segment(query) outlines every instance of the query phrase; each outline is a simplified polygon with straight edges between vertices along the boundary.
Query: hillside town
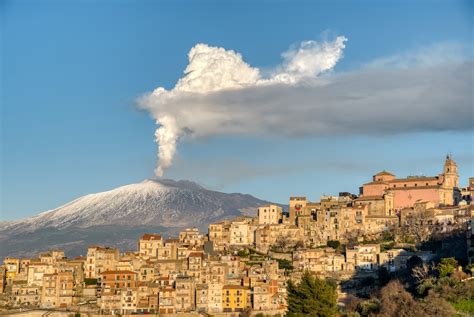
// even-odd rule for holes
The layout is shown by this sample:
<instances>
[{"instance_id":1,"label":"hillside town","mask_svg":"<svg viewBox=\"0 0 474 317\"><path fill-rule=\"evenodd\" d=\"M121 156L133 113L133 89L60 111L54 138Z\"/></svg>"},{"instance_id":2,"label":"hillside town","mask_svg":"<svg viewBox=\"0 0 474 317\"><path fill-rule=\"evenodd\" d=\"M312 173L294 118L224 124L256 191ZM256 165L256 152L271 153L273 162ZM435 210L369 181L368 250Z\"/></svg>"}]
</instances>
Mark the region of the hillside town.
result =
<instances>
[{"instance_id":1,"label":"hillside town","mask_svg":"<svg viewBox=\"0 0 474 317\"><path fill-rule=\"evenodd\" d=\"M322 196L318 202L309 201L306 197L290 197L288 207L272 204L260 206L255 217L239 217L209 224L207 234L193 227L182 230L177 237L166 237L158 233L145 233L138 239L136 250L121 250L111 246L91 245L86 251L86 256L67 258L63 250L50 250L40 254L35 258L5 258L0 269L0 307L5 311L36 310L67 311L88 315L109 314L113 315L156 314L171 316L191 316L200 314L207 316L283 316L288 310L288 281L299 281L304 272L335 281L339 305L344 306L346 299L356 293L361 284L354 283L376 275L382 268L390 274L405 270L408 262L415 257L428 264L440 257L435 251L417 247L436 235L445 236L453 232L462 232L465 238L467 262L474 263L474 226L470 225L473 215L474 177L470 178L467 187L460 188L456 161L448 155L438 176L410 176L402 179L386 171L375 174L370 181L362 185L358 194L342 192L337 196Z\"/></svg>"}]
</instances>

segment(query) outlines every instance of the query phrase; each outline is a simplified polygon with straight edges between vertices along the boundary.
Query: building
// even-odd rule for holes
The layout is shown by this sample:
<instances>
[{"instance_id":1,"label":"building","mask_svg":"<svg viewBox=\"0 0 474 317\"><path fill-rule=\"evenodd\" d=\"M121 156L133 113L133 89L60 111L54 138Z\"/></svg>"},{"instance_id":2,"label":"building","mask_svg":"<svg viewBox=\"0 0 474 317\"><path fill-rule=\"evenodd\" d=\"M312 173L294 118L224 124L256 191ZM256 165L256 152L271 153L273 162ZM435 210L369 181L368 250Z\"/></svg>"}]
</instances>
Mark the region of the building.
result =
<instances>
[{"instance_id":1,"label":"building","mask_svg":"<svg viewBox=\"0 0 474 317\"><path fill-rule=\"evenodd\" d=\"M109 270L100 273L100 277L98 281L101 287L102 291L109 289L114 289L133 288L137 286L137 273L131 271L127 271Z\"/></svg>"},{"instance_id":2,"label":"building","mask_svg":"<svg viewBox=\"0 0 474 317\"><path fill-rule=\"evenodd\" d=\"M5 274L6 284L10 286L13 280L20 271L20 259L16 258L12 258L6 257L3 262L3 267L4 265L6 272Z\"/></svg>"},{"instance_id":3,"label":"building","mask_svg":"<svg viewBox=\"0 0 474 317\"><path fill-rule=\"evenodd\" d=\"M199 247L203 245L204 243L204 235L200 233L198 229L196 228L188 228L183 231L179 233L179 239L180 245L187 247Z\"/></svg>"},{"instance_id":4,"label":"building","mask_svg":"<svg viewBox=\"0 0 474 317\"><path fill-rule=\"evenodd\" d=\"M129 314L133 313L137 311L138 301L138 295L137 288L124 288L120 293L120 310L122 314Z\"/></svg>"},{"instance_id":5,"label":"building","mask_svg":"<svg viewBox=\"0 0 474 317\"><path fill-rule=\"evenodd\" d=\"M311 249L295 251L293 254L293 266L298 269L303 271L308 270L316 274L325 275L329 273L335 273L347 271L346 261L344 256L336 253L334 249L330 248Z\"/></svg>"},{"instance_id":6,"label":"building","mask_svg":"<svg viewBox=\"0 0 474 317\"><path fill-rule=\"evenodd\" d=\"M230 229L230 241L229 245L238 246L246 246L251 245L254 243L252 227L250 223L252 219L250 218L243 218L241 219L237 219L231 222Z\"/></svg>"},{"instance_id":7,"label":"building","mask_svg":"<svg viewBox=\"0 0 474 317\"><path fill-rule=\"evenodd\" d=\"M262 206L258 208L258 224L261 225L265 225L278 224L282 222L283 218L282 208L276 205L271 204L269 205Z\"/></svg>"},{"instance_id":8,"label":"building","mask_svg":"<svg viewBox=\"0 0 474 317\"><path fill-rule=\"evenodd\" d=\"M255 234L255 245L257 250L261 252L268 252L271 246L273 246L278 242L285 242L289 244L295 244L303 240L302 230L294 225L290 225L280 224L278 225L268 225L262 226L256 229Z\"/></svg>"},{"instance_id":9,"label":"building","mask_svg":"<svg viewBox=\"0 0 474 317\"><path fill-rule=\"evenodd\" d=\"M241 312L245 310L248 306L248 297L250 293L248 288L238 285L226 285L222 287L222 304L223 312Z\"/></svg>"},{"instance_id":10,"label":"building","mask_svg":"<svg viewBox=\"0 0 474 317\"><path fill-rule=\"evenodd\" d=\"M368 244L364 245L359 245L352 248L346 248L346 261L349 270L353 269L357 270L366 271L375 271L378 267L378 256L380 253L380 244Z\"/></svg>"},{"instance_id":11,"label":"building","mask_svg":"<svg viewBox=\"0 0 474 317\"><path fill-rule=\"evenodd\" d=\"M98 278L102 272L110 270L115 270L117 262L119 259L119 250L115 248L104 247L98 246L90 246L88 249L86 262L85 265L86 278Z\"/></svg>"},{"instance_id":12,"label":"building","mask_svg":"<svg viewBox=\"0 0 474 317\"><path fill-rule=\"evenodd\" d=\"M142 236L139 240L138 245L140 255L151 257L157 257L158 255L158 249L162 247L163 247L164 243L162 236L158 234L149 234L147 233Z\"/></svg>"},{"instance_id":13,"label":"building","mask_svg":"<svg viewBox=\"0 0 474 317\"><path fill-rule=\"evenodd\" d=\"M214 223L209 225L209 240L213 242L214 249L218 251L224 250L230 243L230 228L231 224L230 221L220 221L222 222Z\"/></svg>"},{"instance_id":14,"label":"building","mask_svg":"<svg viewBox=\"0 0 474 317\"><path fill-rule=\"evenodd\" d=\"M379 207L373 209L380 213L384 213L389 216L394 211L402 208L411 207L419 200L428 201L444 206L456 205L460 202L461 194L459 188L459 179L457 171L457 165L449 154L445 161L442 173L437 176L410 176L406 178L397 178L394 174L384 171L374 175L372 181L363 185L360 189L360 196L359 201L365 200L369 203L375 204Z\"/></svg>"},{"instance_id":15,"label":"building","mask_svg":"<svg viewBox=\"0 0 474 317\"><path fill-rule=\"evenodd\" d=\"M191 311L195 309L195 293L196 289L195 284L195 279L189 276L177 276L175 282L175 295L176 293L175 307L177 312L187 312Z\"/></svg>"},{"instance_id":16,"label":"building","mask_svg":"<svg viewBox=\"0 0 474 317\"><path fill-rule=\"evenodd\" d=\"M296 224L296 220L298 216L305 215L309 214L308 213L307 209L306 211L306 206L308 202L306 198L307 197L290 197L289 206L289 218L288 220L290 224Z\"/></svg>"},{"instance_id":17,"label":"building","mask_svg":"<svg viewBox=\"0 0 474 317\"><path fill-rule=\"evenodd\" d=\"M170 287L164 287L159 289L159 313L162 314L172 314L176 313L176 291L174 288Z\"/></svg>"}]
</instances>

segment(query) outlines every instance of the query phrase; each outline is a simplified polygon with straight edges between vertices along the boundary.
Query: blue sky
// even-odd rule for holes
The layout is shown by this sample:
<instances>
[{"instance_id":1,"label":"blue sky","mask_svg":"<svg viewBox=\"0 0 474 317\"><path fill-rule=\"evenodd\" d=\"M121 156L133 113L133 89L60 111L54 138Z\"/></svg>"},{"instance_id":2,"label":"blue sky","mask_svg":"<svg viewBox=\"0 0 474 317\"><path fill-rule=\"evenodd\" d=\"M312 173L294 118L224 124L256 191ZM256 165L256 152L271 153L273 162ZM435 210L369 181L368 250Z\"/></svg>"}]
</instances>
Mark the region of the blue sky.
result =
<instances>
[{"instance_id":1,"label":"blue sky","mask_svg":"<svg viewBox=\"0 0 474 317\"><path fill-rule=\"evenodd\" d=\"M159 86L172 88L187 65L187 52L198 42L238 51L249 65L265 69L281 63L281 54L291 45L306 40L342 35L348 38L344 55L333 71L349 72L377 59L441 43L454 43L463 47L471 60L473 48L473 4L468 1L269 1L131 1L0 1L1 41L1 187L0 216L2 220L22 218L56 207L84 194L111 189L118 186L152 177L156 162L155 123L149 114L136 108L135 99ZM336 194L340 191L357 192L359 185L383 168L402 176L413 174L433 175L441 172L444 156L450 151L458 162L462 185L474 174L474 136L472 129L435 132L425 131L388 135L355 135L287 137L213 136L179 143L175 163L164 175L170 178L191 179L217 190L248 193L267 200L286 202L289 195L305 195L314 200L322 194Z\"/></svg>"}]
</instances>

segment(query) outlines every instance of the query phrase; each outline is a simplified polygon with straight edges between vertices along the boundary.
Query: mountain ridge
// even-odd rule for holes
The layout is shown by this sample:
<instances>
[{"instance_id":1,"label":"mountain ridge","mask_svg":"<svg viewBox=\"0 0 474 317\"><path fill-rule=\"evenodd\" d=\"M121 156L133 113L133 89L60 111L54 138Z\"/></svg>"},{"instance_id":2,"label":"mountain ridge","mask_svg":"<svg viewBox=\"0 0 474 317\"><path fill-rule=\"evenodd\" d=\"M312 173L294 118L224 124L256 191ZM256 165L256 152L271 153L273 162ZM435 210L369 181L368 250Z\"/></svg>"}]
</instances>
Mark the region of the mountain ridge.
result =
<instances>
[{"instance_id":1,"label":"mountain ridge","mask_svg":"<svg viewBox=\"0 0 474 317\"><path fill-rule=\"evenodd\" d=\"M84 195L58 207L42 212L35 216L25 219L10 222L0 227L0 245L7 246L0 248L0 256L24 255L46 250L52 245L57 248L64 248L71 255L81 254L87 247L87 243L108 243L114 246L135 247L137 235L141 230L158 231L171 235L186 227L196 227L204 231L209 223L242 215L255 215L258 206L270 203L247 194L233 193L224 193L207 189L195 182L184 180L177 181L169 179L147 179L141 182L125 185L106 191ZM107 232L108 236L101 235L100 231ZM109 240L110 236L114 236L117 241Z\"/></svg>"}]
</instances>

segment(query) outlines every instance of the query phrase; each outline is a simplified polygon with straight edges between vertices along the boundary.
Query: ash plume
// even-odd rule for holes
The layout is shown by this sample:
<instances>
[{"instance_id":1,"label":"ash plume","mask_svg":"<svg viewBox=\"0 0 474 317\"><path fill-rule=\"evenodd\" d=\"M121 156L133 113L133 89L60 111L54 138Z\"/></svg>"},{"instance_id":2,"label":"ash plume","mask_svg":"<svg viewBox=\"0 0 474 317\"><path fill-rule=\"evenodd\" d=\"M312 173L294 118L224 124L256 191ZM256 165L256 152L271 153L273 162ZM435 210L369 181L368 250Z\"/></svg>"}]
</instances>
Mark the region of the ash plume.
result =
<instances>
[{"instance_id":1,"label":"ash plume","mask_svg":"<svg viewBox=\"0 0 474 317\"><path fill-rule=\"evenodd\" d=\"M158 145L158 164L154 174L160 178L166 169L172 165L178 143L181 138L191 139L219 135L242 135L325 136L345 134L388 134L430 131L459 130L472 130L473 124L472 86L473 82L473 63L458 56L446 55L446 45L442 44L433 49L396 55L379 59L357 70L338 74L332 71L342 57L347 39L342 35L331 41L305 41L283 53L282 62L264 77L261 70L246 63L238 52L199 43L191 49L188 55L189 62L181 78L171 90L160 87L138 99L139 107L148 111L156 121L158 127L155 134Z\"/></svg>"}]
</instances>

